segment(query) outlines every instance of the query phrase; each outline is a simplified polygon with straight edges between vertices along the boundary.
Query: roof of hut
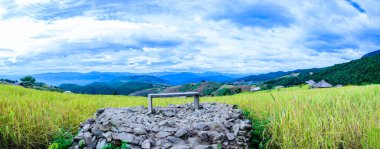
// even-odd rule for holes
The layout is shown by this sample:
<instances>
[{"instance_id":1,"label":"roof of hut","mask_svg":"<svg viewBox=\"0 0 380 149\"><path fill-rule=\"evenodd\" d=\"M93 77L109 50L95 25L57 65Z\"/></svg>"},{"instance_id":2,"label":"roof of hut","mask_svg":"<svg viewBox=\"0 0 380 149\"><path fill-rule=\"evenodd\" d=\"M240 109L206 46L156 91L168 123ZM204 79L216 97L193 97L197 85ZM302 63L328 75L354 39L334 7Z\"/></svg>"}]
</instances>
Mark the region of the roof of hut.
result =
<instances>
[{"instance_id":1,"label":"roof of hut","mask_svg":"<svg viewBox=\"0 0 380 149\"><path fill-rule=\"evenodd\" d=\"M312 87L317 88L328 88L332 87L332 85L328 83L324 80L321 81L312 85Z\"/></svg>"},{"instance_id":2,"label":"roof of hut","mask_svg":"<svg viewBox=\"0 0 380 149\"><path fill-rule=\"evenodd\" d=\"M314 80L311 80L304 82L308 84L308 85L312 85L316 83Z\"/></svg>"}]
</instances>

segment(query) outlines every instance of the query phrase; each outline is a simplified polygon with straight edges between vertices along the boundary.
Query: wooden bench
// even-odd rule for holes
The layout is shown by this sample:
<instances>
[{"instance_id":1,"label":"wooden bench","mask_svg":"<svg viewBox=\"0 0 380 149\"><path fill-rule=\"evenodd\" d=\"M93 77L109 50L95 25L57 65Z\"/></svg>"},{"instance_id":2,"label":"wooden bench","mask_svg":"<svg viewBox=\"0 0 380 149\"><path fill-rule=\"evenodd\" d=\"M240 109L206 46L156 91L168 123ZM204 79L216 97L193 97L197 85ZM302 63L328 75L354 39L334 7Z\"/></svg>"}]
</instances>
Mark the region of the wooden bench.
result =
<instances>
[{"instance_id":1,"label":"wooden bench","mask_svg":"<svg viewBox=\"0 0 380 149\"><path fill-rule=\"evenodd\" d=\"M200 93L198 92L184 92L182 93L169 93L153 94L148 94L148 111L149 113L153 113L153 104L152 100L153 98L170 97L179 97L186 96L186 97L190 96L194 96L194 109L199 109L199 99Z\"/></svg>"}]
</instances>

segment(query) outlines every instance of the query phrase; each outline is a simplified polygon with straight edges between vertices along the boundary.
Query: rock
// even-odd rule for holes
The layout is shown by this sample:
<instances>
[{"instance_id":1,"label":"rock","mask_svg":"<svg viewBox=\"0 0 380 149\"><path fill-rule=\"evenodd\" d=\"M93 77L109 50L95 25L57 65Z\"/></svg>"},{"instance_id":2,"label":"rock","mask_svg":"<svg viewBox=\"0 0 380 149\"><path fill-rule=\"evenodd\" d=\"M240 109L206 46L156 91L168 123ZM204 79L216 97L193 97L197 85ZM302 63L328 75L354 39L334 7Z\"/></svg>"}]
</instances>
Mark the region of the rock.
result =
<instances>
[{"instance_id":1,"label":"rock","mask_svg":"<svg viewBox=\"0 0 380 149\"><path fill-rule=\"evenodd\" d=\"M182 129L178 130L175 134L176 137L181 137L185 135L188 131L185 129Z\"/></svg>"},{"instance_id":2,"label":"rock","mask_svg":"<svg viewBox=\"0 0 380 149\"><path fill-rule=\"evenodd\" d=\"M179 142L183 142L183 140L179 138L171 136L170 136L166 138L168 139L167 140L172 143L174 144L178 144Z\"/></svg>"},{"instance_id":3,"label":"rock","mask_svg":"<svg viewBox=\"0 0 380 149\"><path fill-rule=\"evenodd\" d=\"M134 133L138 135L142 135L147 134L146 130L144 128L136 127L138 128L134 128L133 131Z\"/></svg>"},{"instance_id":4,"label":"rock","mask_svg":"<svg viewBox=\"0 0 380 149\"><path fill-rule=\"evenodd\" d=\"M207 124L203 123L199 123L195 125L195 129L202 131L205 131L210 130L210 126Z\"/></svg>"},{"instance_id":5,"label":"rock","mask_svg":"<svg viewBox=\"0 0 380 149\"><path fill-rule=\"evenodd\" d=\"M85 124L83 128L81 129L84 131L88 131L90 128L90 124Z\"/></svg>"},{"instance_id":6,"label":"rock","mask_svg":"<svg viewBox=\"0 0 380 149\"><path fill-rule=\"evenodd\" d=\"M83 135L84 140L87 145L91 144L92 138L92 133L88 132L85 132Z\"/></svg>"},{"instance_id":7,"label":"rock","mask_svg":"<svg viewBox=\"0 0 380 149\"><path fill-rule=\"evenodd\" d=\"M141 148L146 149L150 149L151 148L151 144L150 140L146 139L148 140L144 140L141 146Z\"/></svg>"},{"instance_id":8,"label":"rock","mask_svg":"<svg viewBox=\"0 0 380 149\"><path fill-rule=\"evenodd\" d=\"M171 149L191 149L189 146L185 145L176 145L170 148Z\"/></svg>"},{"instance_id":9,"label":"rock","mask_svg":"<svg viewBox=\"0 0 380 149\"><path fill-rule=\"evenodd\" d=\"M208 132L208 136L209 136L211 140L216 141L216 140L220 140L223 135L219 133L216 131L210 131Z\"/></svg>"},{"instance_id":10,"label":"rock","mask_svg":"<svg viewBox=\"0 0 380 149\"><path fill-rule=\"evenodd\" d=\"M248 124L244 123L240 125L240 129L243 130L251 130L252 128L252 126Z\"/></svg>"},{"instance_id":11,"label":"rock","mask_svg":"<svg viewBox=\"0 0 380 149\"><path fill-rule=\"evenodd\" d=\"M227 135L226 135L229 141L230 140L231 141L235 139L235 135L232 133L227 133Z\"/></svg>"},{"instance_id":12,"label":"rock","mask_svg":"<svg viewBox=\"0 0 380 149\"><path fill-rule=\"evenodd\" d=\"M98 125L98 128L102 131L111 131L112 127L113 126L111 122L107 121L109 122L106 122L106 123L102 125Z\"/></svg>"},{"instance_id":13,"label":"rock","mask_svg":"<svg viewBox=\"0 0 380 149\"><path fill-rule=\"evenodd\" d=\"M137 145L138 143L139 145L139 140L137 140L135 135L128 133L114 133L113 132L112 137L115 140L119 140L123 142L126 142Z\"/></svg>"},{"instance_id":14,"label":"rock","mask_svg":"<svg viewBox=\"0 0 380 149\"><path fill-rule=\"evenodd\" d=\"M160 131L160 132L156 134L156 137L160 138L164 138L172 134L164 131Z\"/></svg>"},{"instance_id":15,"label":"rock","mask_svg":"<svg viewBox=\"0 0 380 149\"><path fill-rule=\"evenodd\" d=\"M213 147L209 145L197 145L193 148L196 149L213 149Z\"/></svg>"},{"instance_id":16,"label":"rock","mask_svg":"<svg viewBox=\"0 0 380 149\"><path fill-rule=\"evenodd\" d=\"M176 113L172 111L166 110L163 112L164 115L168 117L172 117L175 116Z\"/></svg>"},{"instance_id":17,"label":"rock","mask_svg":"<svg viewBox=\"0 0 380 149\"><path fill-rule=\"evenodd\" d=\"M96 146L96 149L103 149L103 147L106 143L106 139L100 139Z\"/></svg>"},{"instance_id":18,"label":"rock","mask_svg":"<svg viewBox=\"0 0 380 149\"><path fill-rule=\"evenodd\" d=\"M96 113L96 116L99 116L101 114L106 110L104 109L98 109Z\"/></svg>"},{"instance_id":19,"label":"rock","mask_svg":"<svg viewBox=\"0 0 380 149\"><path fill-rule=\"evenodd\" d=\"M199 137L190 137L192 138L188 138L188 140L186 141L188 141L190 145L196 145L200 143L201 142Z\"/></svg>"},{"instance_id":20,"label":"rock","mask_svg":"<svg viewBox=\"0 0 380 149\"><path fill-rule=\"evenodd\" d=\"M128 142L129 146L134 149L148 148L159 149L165 148L182 149L194 148L205 149L210 148L217 149L219 144L226 148L249 148L248 144L251 136L252 127L250 121L244 118L242 111L235 106L231 105L216 103L200 103L201 109L193 110L192 103L180 105L172 105L168 107L155 107L155 113L147 113L147 108L142 107L118 108L112 108L100 109L97 111L95 119L88 119L80 124L79 134L74 137L72 146L70 148L79 148L80 144L85 145L84 149L95 148L102 148L105 144L110 143L116 146L120 146L124 142Z\"/></svg>"},{"instance_id":21,"label":"rock","mask_svg":"<svg viewBox=\"0 0 380 149\"><path fill-rule=\"evenodd\" d=\"M240 129L240 125L239 124L235 124L233 127L233 132L237 134Z\"/></svg>"},{"instance_id":22,"label":"rock","mask_svg":"<svg viewBox=\"0 0 380 149\"><path fill-rule=\"evenodd\" d=\"M173 144L169 142L165 142L165 144L164 142L162 146L165 148L169 148L173 146Z\"/></svg>"},{"instance_id":23,"label":"rock","mask_svg":"<svg viewBox=\"0 0 380 149\"><path fill-rule=\"evenodd\" d=\"M171 125L170 123L166 121L163 121L158 124L161 126L172 127L172 123Z\"/></svg>"},{"instance_id":24,"label":"rock","mask_svg":"<svg viewBox=\"0 0 380 149\"><path fill-rule=\"evenodd\" d=\"M92 130L91 131L93 134L94 135L98 137L102 136L103 132L104 131L101 131L98 127L94 127L90 129Z\"/></svg>"},{"instance_id":25,"label":"rock","mask_svg":"<svg viewBox=\"0 0 380 149\"><path fill-rule=\"evenodd\" d=\"M228 146L229 143L227 142L223 142L223 144L224 146Z\"/></svg>"},{"instance_id":26,"label":"rock","mask_svg":"<svg viewBox=\"0 0 380 149\"><path fill-rule=\"evenodd\" d=\"M178 128L166 127L162 129L163 131L170 132L175 132L179 129Z\"/></svg>"},{"instance_id":27,"label":"rock","mask_svg":"<svg viewBox=\"0 0 380 149\"><path fill-rule=\"evenodd\" d=\"M112 139L112 132L109 131L109 132L103 134L103 135L109 143Z\"/></svg>"},{"instance_id":28,"label":"rock","mask_svg":"<svg viewBox=\"0 0 380 149\"><path fill-rule=\"evenodd\" d=\"M204 131L200 131L202 132L198 132L198 135L202 141L206 141L208 138L208 132Z\"/></svg>"}]
</instances>

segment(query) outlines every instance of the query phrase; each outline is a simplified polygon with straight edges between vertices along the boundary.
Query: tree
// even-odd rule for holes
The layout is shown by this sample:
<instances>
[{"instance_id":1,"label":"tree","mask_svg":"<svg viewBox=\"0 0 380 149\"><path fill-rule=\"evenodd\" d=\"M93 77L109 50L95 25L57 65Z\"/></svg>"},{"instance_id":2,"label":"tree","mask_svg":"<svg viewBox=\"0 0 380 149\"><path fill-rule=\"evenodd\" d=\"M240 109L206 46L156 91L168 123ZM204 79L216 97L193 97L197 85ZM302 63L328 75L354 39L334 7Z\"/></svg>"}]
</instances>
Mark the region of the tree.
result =
<instances>
[{"instance_id":1,"label":"tree","mask_svg":"<svg viewBox=\"0 0 380 149\"><path fill-rule=\"evenodd\" d=\"M20 79L22 87L23 86L29 88L33 87L36 83L36 79L31 76L26 76Z\"/></svg>"}]
</instances>

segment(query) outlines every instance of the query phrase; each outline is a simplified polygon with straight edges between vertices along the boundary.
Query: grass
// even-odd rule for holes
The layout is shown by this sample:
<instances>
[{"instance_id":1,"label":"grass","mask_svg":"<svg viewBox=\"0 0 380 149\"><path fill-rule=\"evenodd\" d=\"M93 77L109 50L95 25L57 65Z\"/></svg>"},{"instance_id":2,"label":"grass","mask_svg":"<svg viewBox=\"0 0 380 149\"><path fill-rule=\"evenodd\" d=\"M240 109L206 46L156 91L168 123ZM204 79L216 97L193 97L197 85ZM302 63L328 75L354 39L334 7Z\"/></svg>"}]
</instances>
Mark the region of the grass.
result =
<instances>
[{"instance_id":1,"label":"grass","mask_svg":"<svg viewBox=\"0 0 380 149\"><path fill-rule=\"evenodd\" d=\"M259 127L260 131L256 133L257 137L264 136L265 140L256 139L256 143L265 148L380 148L380 85L370 85L366 86L350 86L341 88L321 89L309 89L297 87L285 89L272 90L271 94L267 91L251 93L243 93L231 96L211 97L200 98L202 102L219 102L238 105L242 109L248 113L250 118L255 120L255 124L266 124ZM110 107L147 106L147 98L139 97L117 96L66 94L32 90L14 86L0 85L0 149L2 143L3 147L34 148L46 147L52 140L52 132L58 132L63 128L75 133L80 122L92 116L98 108ZM185 99L154 99L154 105L164 106L171 104L176 104L192 102L191 98Z\"/></svg>"}]
</instances>

